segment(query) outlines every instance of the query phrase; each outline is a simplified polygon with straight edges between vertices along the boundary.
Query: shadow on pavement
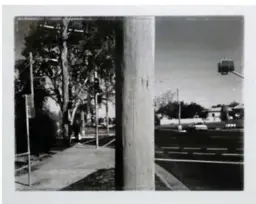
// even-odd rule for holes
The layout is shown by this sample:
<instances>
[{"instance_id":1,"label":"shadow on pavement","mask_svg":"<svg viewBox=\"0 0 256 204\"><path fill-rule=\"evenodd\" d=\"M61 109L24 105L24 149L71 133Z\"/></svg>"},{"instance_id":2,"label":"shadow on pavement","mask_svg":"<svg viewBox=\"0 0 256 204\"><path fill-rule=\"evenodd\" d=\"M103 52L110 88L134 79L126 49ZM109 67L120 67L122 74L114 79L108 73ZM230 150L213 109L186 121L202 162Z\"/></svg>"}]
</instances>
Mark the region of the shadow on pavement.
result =
<instances>
[{"instance_id":1,"label":"shadow on pavement","mask_svg":"<svg viewBox=\"0 0 256 204\"><path fill-rule=\"evenodd\" d=\"M115 172L114 168L110 168L112 169L101 169L76 182L60 190L61 191L115 191L115 181L114 176L115 178ZM155 176L155 180L156 188L157 191L162 191L171 190L164 185L157 176Z\"/></svg>"}]
</instances>

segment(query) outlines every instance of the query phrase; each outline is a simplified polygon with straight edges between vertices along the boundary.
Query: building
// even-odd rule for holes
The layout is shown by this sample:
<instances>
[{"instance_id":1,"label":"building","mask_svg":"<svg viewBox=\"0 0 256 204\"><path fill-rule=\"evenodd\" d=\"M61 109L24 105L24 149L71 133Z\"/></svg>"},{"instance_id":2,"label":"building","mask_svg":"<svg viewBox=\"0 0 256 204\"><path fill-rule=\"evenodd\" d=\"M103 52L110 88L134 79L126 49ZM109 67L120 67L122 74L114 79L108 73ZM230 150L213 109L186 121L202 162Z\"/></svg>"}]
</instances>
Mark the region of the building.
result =
<instances>
[{"instance_id":1,"label":"building","mask_svg":"<svg viewBox=\"0 0 256 204\"><path fill-rule=\"evenodd\" d=\"M236 119L243 119L244 117L244 104L239 104L233 108L233 114Z\"/></svg>"},{"instance_id":2,"label":"building","mask_svg":"<svg viewBox=\"0 0 256 204\"><path fill-rule=\"evenodd\" d=\"M209 109L208 112L206 120L209 121L220 121L221 119L221 111L222 107L213 107Z\"/></svg>"}]
</instances>

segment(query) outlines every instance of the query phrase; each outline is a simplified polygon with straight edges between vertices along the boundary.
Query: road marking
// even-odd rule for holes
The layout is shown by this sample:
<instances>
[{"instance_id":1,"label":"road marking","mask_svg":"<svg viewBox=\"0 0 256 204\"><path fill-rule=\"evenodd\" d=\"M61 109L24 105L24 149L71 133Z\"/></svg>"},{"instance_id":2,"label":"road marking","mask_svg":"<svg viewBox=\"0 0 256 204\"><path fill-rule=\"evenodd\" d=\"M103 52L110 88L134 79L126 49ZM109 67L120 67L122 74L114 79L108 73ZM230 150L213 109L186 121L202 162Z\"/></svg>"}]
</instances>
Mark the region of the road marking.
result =
<instances>
[{"instance_id":1,"label":"road marking","mask_svg":"<svg viewBox=\"0 0 256 204\"><path fill-rule=\"evenodd\" d=\"M155 151L155 153L163 153L163 151Z\"/></svg>"},{"instance_id":2,"label":"road marking","mask_svg":"<svg viewBox=\"0 0 256 204\"><path fill-rule=\"evenodd\" d=\"M112 143L115 142L115 139L112 139L112 140L107 143L108 144L103 145L103 147L106 147Z\"/></svg>"},{"instance_id":3,"label":"road marking","mask_svg":"<svg viewBox=\"0 0 256 204\"><path fill-rule=\"evenodd\" d=\"M228 148L205 148L208 150L228 150Z\"/></svg>"},{"instance_id":4,"label":"road marking","mask_svg":"<svg viewBox=\"0 0 256 204\"><path fill-rule=\"evenodd\" d=\"M83 144L87 144L97 139L94 139L96 138L89 140L83 143Z\"/></svg>"},{"instance_id":5,"label":"road marking","mask_svg":"<svg viewBox=\"0 0 256 204\"><path fill-rule=\"evenodd\" d=\"M202 160L193 160L177 159L173 159L159 158L155 158L155 161L159 161L174 162L179 162L194 163L205 163L220 164L226 164L237 165L241 165L245 164L243 162L239 162L225 161L218 161Z\"/></svg>"},{"instance_id":6,"label":"road marking","mask_svg":"<svg viewBox=\"0 0 256 204\"><path fill-rule=\"evenodd\" d=\"M184 151L185 149L190 150L199 150L203 148L193 147L184 147Z\"/></svg>"},{"instance_id":7,"label":"road marking","mask_svg":"<svg viewBox=\"0 0 256 204\"><path fill-rule=\"evenodd\" d=\"M193 152L194 155L215 155L217 153L211 153L197 152Z\"/></svg>"},{"instance_id":8,"label":"road marking","mask_svg":"<svg viewBox=\"0 0 256 204\"><path fill-rule=\"evenodd\" d=\"M229 153L223 153L222 156L243 156L243 154Z\"/></svg>"},{"instance_id":9,"label":"road marking","mask_svg":"<svg viewBox=\"0 0 256 204\"><path fill-rule=\"evenodd\" d=\"M179 149L181 147L160 147L163 149Z\"/></svg>"},{"instance_id":10,"label":"road marking","mask_svg":"<svg viewBox=\"0 0 256 204\"><path fill-rule=\"evenodd\" d=\"M188 152L168 152L168 154L188 154Z\"/></svg>"}]
</instances>

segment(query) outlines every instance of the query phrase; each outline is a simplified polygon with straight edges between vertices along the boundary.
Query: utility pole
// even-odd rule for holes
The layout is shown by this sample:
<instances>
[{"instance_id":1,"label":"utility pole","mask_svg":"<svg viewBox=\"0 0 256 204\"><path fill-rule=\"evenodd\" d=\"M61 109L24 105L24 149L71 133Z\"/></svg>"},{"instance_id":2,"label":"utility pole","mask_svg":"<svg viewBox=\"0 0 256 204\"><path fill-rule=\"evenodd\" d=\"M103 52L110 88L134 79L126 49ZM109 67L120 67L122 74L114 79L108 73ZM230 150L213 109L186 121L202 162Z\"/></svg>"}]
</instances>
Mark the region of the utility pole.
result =
<instances>
[{"instance_id":1,"label":"utility pole","mask_svg":"<svg viewBox=\"0 0 256 204\"><path fill-rule=\"evenodd\" d=\"M31 51L29 54L30 70L30 81L31 95L30 93L31 101L31 116L34 117L35 115L35 111L34 96L34 86L33 71L33 56Z\"/></svg>"},{"instance_id":2,"label":"utility pole","mask_svg":"<svg viewBox=\"0 0 256 204\"><path fill-rule=\"evenodd\" d=\"M181 126L181 105L179 97L179 89L177 89L177 99L179 108L178 109L178 128L180 131L182 127Z\"/></svg>"},{"instance_id":3,"label":"utility pole","mask_svg":"<svg viewBox=\"0 0 256 204\"><path fill-rule=\"evenodd\" d=\"M124 54L116 59L118 60L116 71L116 120L117 124L116 131L116 184L117 190L155 190L154 147L154 105L153 100L154 78L154 73L155 33L155 21L154 17L125 17L120 31L124 34L117 33L117 52ZM124 42L120 46L120 41Z\"/></svg>"}]
</instances>

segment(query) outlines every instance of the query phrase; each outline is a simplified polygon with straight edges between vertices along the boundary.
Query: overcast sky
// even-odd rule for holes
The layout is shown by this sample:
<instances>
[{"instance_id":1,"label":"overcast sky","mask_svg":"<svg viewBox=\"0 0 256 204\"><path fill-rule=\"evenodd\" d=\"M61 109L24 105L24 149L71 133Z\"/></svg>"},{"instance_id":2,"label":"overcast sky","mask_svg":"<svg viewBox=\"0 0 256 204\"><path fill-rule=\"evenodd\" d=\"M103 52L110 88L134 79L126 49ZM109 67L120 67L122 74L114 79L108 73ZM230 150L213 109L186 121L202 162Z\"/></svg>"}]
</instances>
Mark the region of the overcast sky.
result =
<instances>
[{"instance_id":1,"label":"overcast sky","mask_svg":"<svg viewBox=\"0 0 256 204\"><path fill-rule=\"evenodd\" d=\"M242 17L213 17L209 18L165 17L156 17L156 38L155 51L156 55L155 74L155 95L157 96L166 91L180 89L180 98L186 102L197 102L206 107L218 104L225 104L234 101L242 102L242 86L243 80L231 74L226 76L222 76L217 73L217 63L224 57L229 57L235 61L235 70L242 73L243 42L243 21ZM21 51L24 43L23 39L29 27L30 21L23 21L16 26L15 45L15 54L16 58L20 58Z\"/></svg>"}]
</instances>

